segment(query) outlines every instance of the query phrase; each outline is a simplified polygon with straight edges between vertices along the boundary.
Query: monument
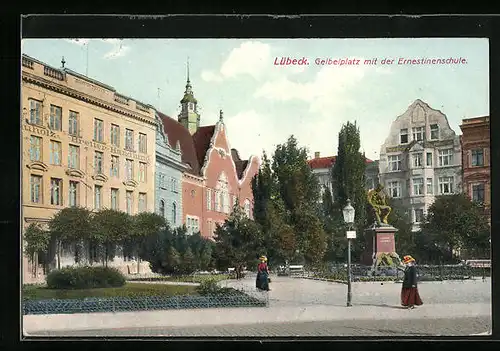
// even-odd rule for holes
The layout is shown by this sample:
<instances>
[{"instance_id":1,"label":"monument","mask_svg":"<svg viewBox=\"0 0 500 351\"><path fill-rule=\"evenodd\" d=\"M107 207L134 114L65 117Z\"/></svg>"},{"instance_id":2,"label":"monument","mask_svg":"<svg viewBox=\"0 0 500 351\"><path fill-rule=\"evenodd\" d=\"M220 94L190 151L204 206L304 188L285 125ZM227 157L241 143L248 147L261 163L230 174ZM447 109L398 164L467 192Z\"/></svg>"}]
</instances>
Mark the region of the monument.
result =
<instances>
[{"instance_id":1,"label":"monument","mask_svg":"<svg viewBox=\"0 0 500 351\"><path fill-rule=\"evenodd\" d=\"M362 257L362 264L371 265L375 275L380 267L395 267L399 266L401 261L395 249L395 233L399 230L388 223L388 218L392 209L387 202L387 196L384 191L383 186L379 184L376 188L368 191L367 195L369 204L373 209L375 217L375 221L372 226L365 230L366 246L367 248Z\"/></svg>"}]
</instances>

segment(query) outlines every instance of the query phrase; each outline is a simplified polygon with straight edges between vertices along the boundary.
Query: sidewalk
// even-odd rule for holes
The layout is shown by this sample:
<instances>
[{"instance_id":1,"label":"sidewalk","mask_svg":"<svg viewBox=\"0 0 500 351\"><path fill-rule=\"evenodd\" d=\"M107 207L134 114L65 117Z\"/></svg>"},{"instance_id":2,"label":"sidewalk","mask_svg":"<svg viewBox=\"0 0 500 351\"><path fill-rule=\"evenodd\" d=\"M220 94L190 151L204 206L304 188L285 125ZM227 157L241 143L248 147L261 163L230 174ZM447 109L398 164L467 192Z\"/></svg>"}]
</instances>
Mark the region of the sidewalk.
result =
<instances>
[{"instance_id":1,"label":"sidewalk","mask_svg":"<svg viewBox=\"0 0 500 351\"><path fill-rule=\"evenodd\" d=\"M28 334L46 330L56 331L73 330L136 328L210 326L294 322L357 320L389 320L446 318L450 319L477 316L491 316L491 305L484 303L470 303L468 304L430 304L421 306L413 310L402 309L398 306L380 305L355 305L349 308L343 306L321 305L298 307L293 306L285 307L248 308L204 309L153 311L80 314L54 315L31 315L23 316L23 330Z\"/></svg>"}]
</instances>

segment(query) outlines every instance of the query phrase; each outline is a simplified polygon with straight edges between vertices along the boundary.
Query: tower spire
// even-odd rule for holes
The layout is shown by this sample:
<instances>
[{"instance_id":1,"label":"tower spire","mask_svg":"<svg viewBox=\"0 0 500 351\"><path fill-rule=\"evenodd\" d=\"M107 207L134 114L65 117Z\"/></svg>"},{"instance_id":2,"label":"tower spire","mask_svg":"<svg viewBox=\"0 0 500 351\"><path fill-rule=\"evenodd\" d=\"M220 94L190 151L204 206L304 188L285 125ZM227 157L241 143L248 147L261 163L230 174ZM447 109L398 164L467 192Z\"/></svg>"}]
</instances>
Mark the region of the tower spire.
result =
<instances>
[{"instance_id":1,"label":"tower spire","mask_svg":"<svg viewBox=\"0 0 500 351\"><path fill-rule=\"evenodd\" d=\"M189 68L189 55L187 58L187 81L188 85L190 83Z\"/></svg>"}]
</instances>

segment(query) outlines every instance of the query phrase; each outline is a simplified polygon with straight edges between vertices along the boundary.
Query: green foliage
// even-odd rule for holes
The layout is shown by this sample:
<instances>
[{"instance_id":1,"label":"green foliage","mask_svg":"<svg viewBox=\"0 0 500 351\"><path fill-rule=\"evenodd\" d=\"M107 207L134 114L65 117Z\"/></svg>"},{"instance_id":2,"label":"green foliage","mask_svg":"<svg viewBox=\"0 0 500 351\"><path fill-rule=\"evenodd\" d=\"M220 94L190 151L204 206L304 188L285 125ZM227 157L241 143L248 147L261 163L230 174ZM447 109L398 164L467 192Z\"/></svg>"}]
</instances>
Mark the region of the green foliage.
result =
<instances>
[{"instance_id":1,"label":"green foliage","mask_svg":"<svg viewBox=\"0 0 500 351\"><path fill-rule=\"evenodd\" d=\"M28 227L25 232L24 238L25 242L24 251L29 258L32 263L34 262L35 254L46 253L48 250L51 237L50 232L43 230L39 224L35 223L31 223Z\"/></svg>"},{"instance_id":2,"label":"green foliage","mask_svg":"<svg viewBox=\"0 0 500 351\"><path fill-rule=\"evenodd\" d=\"M214 295L219 294L223 292L223 288L221 288L218 284L217 280L213 279L209 279L202 281L199 286L196 287L196 291L201 295Z\"/></svg>"},{"instance_id":3,"label":"green foliage","mask_svg":"<svg viewBox=\"0 0 500 351\"><path fill-rule=\"evenodd\" d=\"M413 256L417 255L418 257L417 251L415 234L412 230L411 218L407 210L402 207L400 202L396 199L390 199L389 205L392 209L387 222L399 230L395 234L395 238L396 252L402 255L410 254Z\"/></svg>"},{"instance_id":4,"label":"green foliage","mask_svg":"<svg viewBox=\"0 0 500 351\"><path fill-rule=\"evenodd\" d=\"M490 253L490 228L482 207L478 204L473 202L464 194L455 194L437 197L434 203L430 207L426 219L422 226L419 243L420 252L439 253L442 257L426 257L430 262L439 259L445 262L452 262L457 260L454 254L454 250L468 248L470 257L479 258L488 258ZM430 249L434 246L433 250Z\"/></svg>"},{"instance_id":5,"label":"green foliage","mask_svg":"<svg viewBox=\"0 0 500 351\"><path fill-rule=\"evenodd\" d=\"M117 245L126 242L130 237L132 230L133 222L131 217L127 213L120 211L109 209L103 209L94 214L92 218L91 225L92 230L90 239L93 243L98 245L103 250L99 250L98 255L99 260L103 262L107 265L108 261L113 259L115 255Z\"/></svg>"},{"instance_id":6,"label":"green foliage","mask_svg":"<svg viewBox=\"0 0 500 351\"><path fill-rule=\"evenodd\" d=\"M231 214L222 226L217 225L215 233L215 256L217 259L217 264L220 269L225 269L229 267L235 267L255 264L257 258L262 254L263 242L263 236L258 224L254 221L248 218L238 206Z\"/></svg>"},{"instance_id":7,"label":"green foliage","mask_svg":"<svg viewBox=\"0 0 500 351\"><path fill-rule=\"evenodd\" d=\"M54 270L47 275L47 285L49 289L85 289L94 288L117 287L123 286L125 283L125 278L116 268L102 267L69 267L58 270Z\"/></svg>"}]
</instances>

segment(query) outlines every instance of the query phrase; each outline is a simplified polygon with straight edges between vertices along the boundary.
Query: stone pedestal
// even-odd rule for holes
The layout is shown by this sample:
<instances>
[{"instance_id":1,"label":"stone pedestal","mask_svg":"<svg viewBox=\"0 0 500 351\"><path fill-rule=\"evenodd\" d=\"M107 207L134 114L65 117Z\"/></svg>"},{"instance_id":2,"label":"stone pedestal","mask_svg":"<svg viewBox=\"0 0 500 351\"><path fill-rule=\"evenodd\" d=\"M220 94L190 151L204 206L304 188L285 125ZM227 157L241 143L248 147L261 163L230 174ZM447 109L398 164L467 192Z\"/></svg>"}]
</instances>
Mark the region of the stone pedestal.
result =
<instances>
[{"instance_id":1,"label":"stone pedestal","mask_svg":"<svg viewBox=\"0 0 500 351\"><path fill-rule=\"evenodd\" d=\"M366 248L361 258L362 264L367 265L371 265L374 267L378 257L382 254L389 254L397 256L395 248L395 236L394 236L398 229L397 229L389 225L384 226L374 226L369 228L365 230Z\"/></svg>"}]
</instances>

